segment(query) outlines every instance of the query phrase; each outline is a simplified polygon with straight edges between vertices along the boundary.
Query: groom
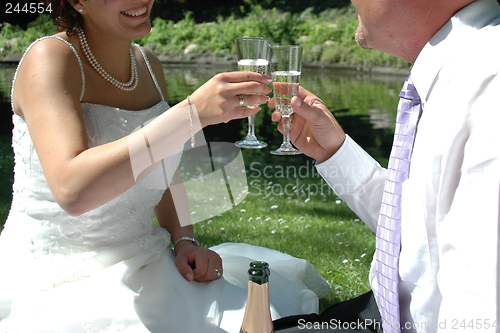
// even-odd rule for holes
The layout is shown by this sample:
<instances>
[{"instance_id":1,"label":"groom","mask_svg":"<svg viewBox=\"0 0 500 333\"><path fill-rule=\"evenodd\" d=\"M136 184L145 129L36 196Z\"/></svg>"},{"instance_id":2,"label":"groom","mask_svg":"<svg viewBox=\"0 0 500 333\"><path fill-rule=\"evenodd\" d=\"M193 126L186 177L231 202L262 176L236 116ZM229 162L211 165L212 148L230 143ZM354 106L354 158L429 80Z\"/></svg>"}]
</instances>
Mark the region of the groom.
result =
<instances>
[{"instance_id":1,"label":"groom","mask_svg":"<svg viewBox=\"0 0 500 333\"><path fill-rule=\"evenodd\" d=\"M359 24L355 38L360 47L373 48L391 54L413 64L410 76L405 83L398 110L395 138L388 169L384 169L345 133L322 101L304 88L293 101L295 113L290 136L295 146L318 162L317 168L332 188L347 188L341 184L356 184L349 193L337 193L377 235L377 247L370 274L371 292L349 301L335 305L320 315L285 318L275 321L275 330L281 332L375 332L434 332L464 328L468 332L478 330L495 330L500 321L500 220L500 130L500 105L498 98L500 91L500 7L496 0L351 0L358 11ZM329 177L328 169L339 166L354 171L346 176ZM331 323L352 323L340 327ZM275 112L272 120L279 121L279 115ZM275 106L272 99L268 106Z\"/></svg>"}]
</instances>

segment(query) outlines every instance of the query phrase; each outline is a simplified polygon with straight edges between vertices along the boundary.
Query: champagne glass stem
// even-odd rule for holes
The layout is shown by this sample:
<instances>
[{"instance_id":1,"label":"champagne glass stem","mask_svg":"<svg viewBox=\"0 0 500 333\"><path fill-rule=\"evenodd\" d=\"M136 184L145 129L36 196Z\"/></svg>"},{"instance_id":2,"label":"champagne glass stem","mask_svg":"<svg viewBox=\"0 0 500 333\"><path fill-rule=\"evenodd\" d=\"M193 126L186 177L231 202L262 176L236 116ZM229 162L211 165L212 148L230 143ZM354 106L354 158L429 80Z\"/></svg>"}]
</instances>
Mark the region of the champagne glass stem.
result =
<instances>
[{"instance_id":1,"label":"champagne glass stem","mask_svg":"<svg viewBox=\"0 0 500 333\"><path fill-rule=\"evenodd\" d=\"M255 131L255 115L251 115L253 116L248 116L248 124L249 122L248 129L247 140L256 140Z\"/></svg>"},{"instance_id":2,"label":"champagne glass stem","mask_svg":"<svg viewBox=\"0 0 500 333\"><path fill-rule=\"evenodd\" d=\"M258 149L263 148L267 146L267 143L258 140L255 134L255 123L256 115L246 117L248 118L248 129L247 134L244 140L236 142L236 146L243 148L249 148Z\"/></svg>"},{"instance_id":3,"label":"champagne glass stem","mask_svg":"<svg viewBox=\"0 0 500 333\"><path fill-rule=\"evenodd\" d=\"M289 116L284 116L283 115L282 120L284 131L283 145L289 146L291 145L290 140L290 135L289 130L290 132L291 117Z\"/></svg>"},{"instance_id":4,"label":"champagne glass stem","mask_svg":"<svg viewBox=\"0 0 500 333\"><path fill-rule=\"evenodd\" d=\"M283 142L280 147L276 150L271 151L270 153L276 155L297 155L302 153L301 151L297 149L291 144L290 139L289 133L291 121L292 120L290 116L283 116L282 114L282 123L284 131L283 138Z\"/></svg>"}]
</instances>

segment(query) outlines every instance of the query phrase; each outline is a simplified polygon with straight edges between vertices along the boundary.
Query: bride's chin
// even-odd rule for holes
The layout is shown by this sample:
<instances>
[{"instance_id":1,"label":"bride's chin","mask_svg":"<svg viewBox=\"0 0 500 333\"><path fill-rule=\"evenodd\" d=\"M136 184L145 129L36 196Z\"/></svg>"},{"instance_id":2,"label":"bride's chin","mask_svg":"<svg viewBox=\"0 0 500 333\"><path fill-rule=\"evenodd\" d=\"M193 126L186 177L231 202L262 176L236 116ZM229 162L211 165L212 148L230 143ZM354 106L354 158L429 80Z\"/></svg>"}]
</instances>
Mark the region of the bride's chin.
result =
<instances>
[{"instance_id":1,"label":"bride's chin","mask_svg":"<svg viewBox=\"0 0 500 333\"><path fill-rule=\"evenodd\" d=\"M146 23L134 29L134 31L132 35L132 39L137 39L143 37L147 35L152 31L152 27L149 21Z\"/></svg>"}]
</instances>

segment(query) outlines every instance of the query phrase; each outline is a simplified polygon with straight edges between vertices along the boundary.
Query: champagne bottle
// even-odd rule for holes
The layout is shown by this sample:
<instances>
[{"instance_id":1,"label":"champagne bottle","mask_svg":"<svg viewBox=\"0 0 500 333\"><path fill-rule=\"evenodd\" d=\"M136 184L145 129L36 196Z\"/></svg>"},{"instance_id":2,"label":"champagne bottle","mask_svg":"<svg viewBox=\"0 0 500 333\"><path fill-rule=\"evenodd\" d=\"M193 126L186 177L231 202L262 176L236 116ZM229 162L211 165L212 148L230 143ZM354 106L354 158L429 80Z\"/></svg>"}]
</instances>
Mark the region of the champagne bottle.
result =
<instances>
[{"instance_id":1,"label":"champagne bottle","mask_svg":"<svg viewBox=\"0 0 500 333\"><path fill-rule=\"evenodd\" d=\"M268 263L260 261L250 262L250 267L248 271L249 278L247 302L243 322L239 333L274 333L273 325L270 311L269 290L269 277L270 273Z\"/></svg>"}]
</instances>

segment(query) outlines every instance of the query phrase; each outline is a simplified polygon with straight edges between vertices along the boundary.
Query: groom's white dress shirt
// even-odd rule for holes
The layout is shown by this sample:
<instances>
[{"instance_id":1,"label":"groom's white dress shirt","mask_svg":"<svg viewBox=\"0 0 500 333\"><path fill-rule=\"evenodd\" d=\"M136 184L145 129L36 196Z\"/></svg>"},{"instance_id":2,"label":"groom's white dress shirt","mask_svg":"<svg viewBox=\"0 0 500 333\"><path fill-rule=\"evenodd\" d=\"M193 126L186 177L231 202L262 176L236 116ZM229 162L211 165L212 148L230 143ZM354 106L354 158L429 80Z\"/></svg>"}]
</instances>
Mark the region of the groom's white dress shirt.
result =
<instances>
[{"instance_id":1,"label":"groom's white dress shirt","mask_svg":"<svg viewBox=\"0 0 500 333\"><path fill-rule=\"evenodd\" d=\"M432 332L500 331L495 326L500 326L500 57L500 7L496 0L478 0L460 11L432 38L420 53L411 71L413 81L422 101L422 115L417 130L409 178L403 185L402 210L402 246L400 262L400 285L401 323L403 331ZM376 229L386 171L348 136L340 150L328 160L316 166L318 171L335 191L372 230ZM377 286L375 266L373 262L369 281L377 298Z\"/></svg>"}]
</instances>

